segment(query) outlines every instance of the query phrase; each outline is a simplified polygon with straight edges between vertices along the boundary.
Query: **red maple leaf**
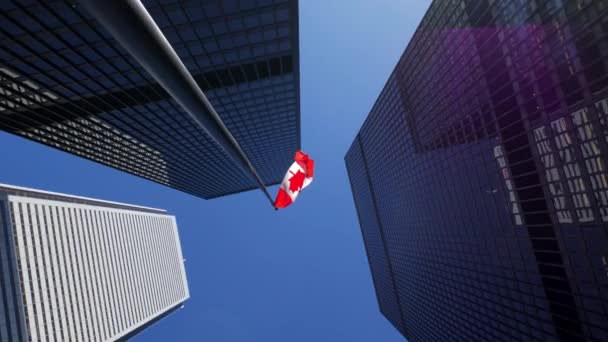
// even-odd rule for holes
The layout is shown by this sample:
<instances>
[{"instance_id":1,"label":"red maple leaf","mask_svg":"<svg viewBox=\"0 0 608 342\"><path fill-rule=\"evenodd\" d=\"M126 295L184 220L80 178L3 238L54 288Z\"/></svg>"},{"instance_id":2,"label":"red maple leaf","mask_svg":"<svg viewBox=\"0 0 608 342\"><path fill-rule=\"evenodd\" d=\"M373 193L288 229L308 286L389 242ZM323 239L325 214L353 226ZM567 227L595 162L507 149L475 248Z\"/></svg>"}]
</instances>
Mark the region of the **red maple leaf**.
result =
<instances>
[{"instance_id":1,"label":"red maple leaf","mask_svg":"<svg viewBox=\"0 0 608 342\"><path fill-rule=\"evenodd\" d=\"M293 176L289 179L290 184L289 187L290 191L293 192L300 191L302 188L306 177L305 173L304 173L299 170L295 173L295 174L290 171L290 172Z\"/></svg>"}]
</instances>

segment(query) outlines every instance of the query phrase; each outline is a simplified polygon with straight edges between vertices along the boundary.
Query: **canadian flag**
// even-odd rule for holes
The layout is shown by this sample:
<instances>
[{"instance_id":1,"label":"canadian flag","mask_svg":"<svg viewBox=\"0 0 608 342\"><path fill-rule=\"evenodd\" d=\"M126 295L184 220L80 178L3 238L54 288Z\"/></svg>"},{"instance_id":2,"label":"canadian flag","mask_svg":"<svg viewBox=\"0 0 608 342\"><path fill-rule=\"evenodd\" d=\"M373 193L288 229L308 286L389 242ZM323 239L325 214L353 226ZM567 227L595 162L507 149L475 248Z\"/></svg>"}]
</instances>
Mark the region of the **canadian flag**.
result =
<instances>
[{"instance_id":1,"label":"canadian flag","mask_svg":"<svg viewBox=\"0 0 608 342\"><path fill-rule=\"evenodd\" d=\"M275 208L284 208L291 204L295 201L302 189L306 188L313 181L314 167L314 161L306 154L299 150L295 154L294 160L295 160L288 170L284 178L280 187L274 204Z\"/></svg>"}]
</instances>

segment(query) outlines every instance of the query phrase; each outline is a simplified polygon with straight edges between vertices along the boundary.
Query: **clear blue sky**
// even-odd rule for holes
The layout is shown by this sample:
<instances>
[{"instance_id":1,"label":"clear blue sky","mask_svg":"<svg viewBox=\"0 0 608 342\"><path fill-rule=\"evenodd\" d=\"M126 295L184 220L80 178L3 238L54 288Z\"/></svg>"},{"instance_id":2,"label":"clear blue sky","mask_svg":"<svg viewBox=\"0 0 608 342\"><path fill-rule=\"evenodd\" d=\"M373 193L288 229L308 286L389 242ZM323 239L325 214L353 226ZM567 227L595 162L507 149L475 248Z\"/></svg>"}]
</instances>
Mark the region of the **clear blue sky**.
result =
<instances>
[{"instance_id":1,"label":"clear blue sky","mask_svg":"<svg viewBox=\"0 0 608 342\"><path fill-rule=\"evenodd\" d=\"M300 0L300 35L302 108L302 147L316 162L316 177L312 185L303 192L294 206L276 213L261 193L257 191L206 201L8 134L0 133L1 161L0 182L167 209L172 214L176 215L185 257L191 296L185 307L138 336L137 341L261 341L265 342L356 341L404 341L379 312L343 160L344 155L427 8L431 0Z\"/></svg>"}]
</instances>

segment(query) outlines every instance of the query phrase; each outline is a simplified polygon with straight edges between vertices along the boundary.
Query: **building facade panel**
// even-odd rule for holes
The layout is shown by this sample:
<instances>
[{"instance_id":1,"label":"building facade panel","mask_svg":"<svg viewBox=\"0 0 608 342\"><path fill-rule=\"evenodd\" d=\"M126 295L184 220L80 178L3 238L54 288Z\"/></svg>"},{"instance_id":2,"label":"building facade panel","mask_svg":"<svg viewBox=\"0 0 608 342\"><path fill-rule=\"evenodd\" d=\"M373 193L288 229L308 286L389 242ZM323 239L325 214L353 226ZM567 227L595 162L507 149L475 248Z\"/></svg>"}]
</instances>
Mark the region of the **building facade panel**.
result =
<instances>
[{"instance_id":1,"label":"building facade panel","mask_svg":"<svg viewBox=\"0 0 608 342\"><path fill-rule=\"evenodd\" d=\"M0 194L0 278L2 286L0 296L0 340L13 341L19 341L24 340L26 333L26 329L23 318L24 314L23 307L19 306L22 296L22 288L23 280L18 278L19 259L15 252L15 238L12 234L10 220L10 213L8 205L8 197L4 194Z\"/></svg>"},{"instance_id":2,"label":"building facade panel","mask_svg":"<svg viewBox=\"0 0 608 342\"><path fill-rule=\"evenodd\" d=\"M404 334L404 327L393 271L386 253L385 242L375 208L375 194L370 185L366 169L365 158L360 144L356 141L349 150L345 158L348 168L349 176L359 220L362 227L362 235L370 267L372 271L372 276L380 310L396 329Z\"/></svg>"},{"instance_id":3,"label":"building facade panel","mask_svg":"<svg viewBox=\"0 0 608 342\"><path fill-rule=\"evenodd\" d=\"M249 172L241 169L125 50L80 5L58 1L10 2L0 4L0 36L3 42L0 52L0 128L4 130L203 198L210 198L257 188L257 184ZM267 184L280 183L284 168L290 164L294 151L300 147L298 5L296 0L268 1L144 1L145 6L189 71Z\"/></svg>"},{"instance_id":4,"label":"building facade panel","mask_svg":"<svg viewBox=\"0 0 608 342\"><path fill-rule=\"evenodd\" d=\"M485 339L500 340L605 340L608 333L606 256L608 249L605 209L608 148L604 102L608 95L608 49L604 37L608 31L608 4L604 1L457 1L434 0L350 149L360 145L366 156L366 176L377 197L375 214L385 237L385 251L393 270L407 337L411 340ZM350 175L356 174L362 166L346 162ZM377 227L360 219L362 232ZM353 185L355 204L359 196Z\"/></svg>"},{"instance_id":5,"label":"building facade panel","mask_svg":"<svg viewBox=\"0 0 608 342\"><path fill-rule=\"evenodd\" d=\"M9 299L16 304L14 315L3 316L0 334L15 336L14 341L115 341L134 334L182 304L189 296L175 218L160 210L100 201L1 185L0 191L7 204L7 233L14 237L12 254L14 269L12 276L18 278L21 296L16 296L16 290ZM10 292L7 287L2 303Z\"/></svg>"}]
</instances>

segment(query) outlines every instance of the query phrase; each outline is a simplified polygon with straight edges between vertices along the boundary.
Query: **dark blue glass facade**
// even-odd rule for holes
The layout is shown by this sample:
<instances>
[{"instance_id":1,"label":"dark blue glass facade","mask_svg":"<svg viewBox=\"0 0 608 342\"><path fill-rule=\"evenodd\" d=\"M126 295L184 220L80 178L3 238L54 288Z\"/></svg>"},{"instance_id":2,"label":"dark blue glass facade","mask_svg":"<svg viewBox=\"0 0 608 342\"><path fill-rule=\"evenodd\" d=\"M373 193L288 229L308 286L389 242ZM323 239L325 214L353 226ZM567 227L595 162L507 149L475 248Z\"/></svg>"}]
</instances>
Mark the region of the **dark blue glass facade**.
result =
<instances>
[{"instance_id":1,"label":"dark blue glass facade","mask_svg":"<svg viewBox=\"0 0 608 342\"><path fill-rule=\"evenodd\" d=\"M516 1L460 0L433 2L345 157L359 219L381 312L410 340L527 340L602 341L608 339L608 45L608 1Z\"/></svg>"},{"instance_id":2,"label":"dark blue glass facade","mask_svg":"<svg viewBox=\"0 0 608 342\"><path fill-rule=\"evenodd\" d=\"M370 180L367 174L365 157L362 152L360 144L356 142L349 151L348 168L350 181L358 211L358 217L361 225L366 227L362 232L370 267L376 288L376 293L380 310L387 318L400 332L404 333L403 319L400 309L400 304L392 268L385 247L385 239L381 225L376 214L376 200L371 190Z\"/></svg>"},{"instance_id":3,"label":"dark blue glass facade","mask_svg":"<svg viewBox=\"0 0 608 342\"><path fill-rule=\"evenodd\" d=\"M10 1L0 4L0 127L4 130L204 198L210 198L257 188L257 184L251 175L243 170L196 125L194 121L118 43L76 2L54 1ZM144 5L253 164L266 184L279 183L300 144L298 5L297 0L197 1L151 1L144 1Z\"/></svg>"}]
</instances>

